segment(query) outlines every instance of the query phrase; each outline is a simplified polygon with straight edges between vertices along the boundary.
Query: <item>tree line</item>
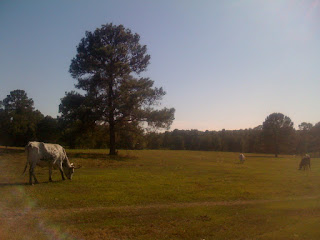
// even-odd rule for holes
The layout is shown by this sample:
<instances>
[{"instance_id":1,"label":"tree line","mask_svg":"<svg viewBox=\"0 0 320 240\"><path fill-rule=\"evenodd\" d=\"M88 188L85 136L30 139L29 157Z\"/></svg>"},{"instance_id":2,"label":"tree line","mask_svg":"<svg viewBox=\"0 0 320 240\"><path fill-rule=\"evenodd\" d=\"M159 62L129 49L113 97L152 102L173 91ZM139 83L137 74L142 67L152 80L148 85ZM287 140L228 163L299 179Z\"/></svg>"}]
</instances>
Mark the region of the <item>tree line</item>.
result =
<instances>
[{"instance_id":1,"label":"tree line","mask_svg":"<svg viewBox=\"0 0 320 240\"><path fill-rule=\"evenodd\" d=\"M162 132L148 131L136 122L124 124L117 128L115 139L117 149L156 149L218 151L235 152L258 153L288 154L320 153L320 122L314 125L304 122L299 125L298 129L294 129L293 124L290 118L280 113L273 113L266 117L265 121L261 125L254 128L239 130L201 131L195 130L176 130ZM83 117L66 118L63 115L56 118L49 116L45 116L38 110L34 109L34 101L28 97L24 90L14 90L5 98L0 103L0 145L9 146L25 146L29 140L33 140L45 142L58 143L70 148L110 148L109 125L98 122L93 122L86 119L87 115L84 112ZM64 106L65 97L59 107L65 110Z\"/></svg>"},{"instance_id":2,"label":"tree line","mask_svg":"<svg viewBox=\"0 0 320 240\"><path fill-rule=\"evenodd\" d=\"M284 115L280 113L273 113L267 117L263 125L258 126L254 128L238 130L227 130L223 129L219 131L177 130L167 131L163 133L150 133L146 134L145 147L149 149L161 149L184 150L218 151L231 152L258 153L266 153L275 154L276 157L280 154L294 154L299 155L309 153L319 156L320 154L320 122L314 125L307 123L301 123L297 129L292 128L288 131L283 129L277 132L273 129L269 129L266 122L268 117L276 115ZM274 131L273 134L269 131Z\"/></svg>"},{"instance_id":3,"label":"tree line","mask_svg":"<svg viewBox=\"0 0 320 240\"><path fill-rule=\"evenodd\" d=\"M59 106L60 117L45 116L39 111L34 108L34 103L24 90L19 89L11 91L9 95L0 102L0 144L7 146L24 146L29 141L34 140L46 142L58 143L71 148L109 148L109 155L117 154L116 149L174 149L228 151L241 152L267 152L274 153L276 157L281 153L292 153L319 152L319 123L314 126L309 123L302 123L297 131L293 127L293 123L290 118L280 113L269 114L261 126L251 129L232 131L224 130L218 131L178 130L162 132L157 132L158 129L169 129L174 119L175 108L160 108L161 100L166 93L162 88L154 87L154 81L140 75L146 70L151 58L147 53L147 46L140 44L140 36L121 25L115 25L111 24L103 25L92 32L87 31L77 47L77 54L71 61L69 72L77 82L74 86L82 92L74 91L66 92Z\"/></svg>"}]
</instances>

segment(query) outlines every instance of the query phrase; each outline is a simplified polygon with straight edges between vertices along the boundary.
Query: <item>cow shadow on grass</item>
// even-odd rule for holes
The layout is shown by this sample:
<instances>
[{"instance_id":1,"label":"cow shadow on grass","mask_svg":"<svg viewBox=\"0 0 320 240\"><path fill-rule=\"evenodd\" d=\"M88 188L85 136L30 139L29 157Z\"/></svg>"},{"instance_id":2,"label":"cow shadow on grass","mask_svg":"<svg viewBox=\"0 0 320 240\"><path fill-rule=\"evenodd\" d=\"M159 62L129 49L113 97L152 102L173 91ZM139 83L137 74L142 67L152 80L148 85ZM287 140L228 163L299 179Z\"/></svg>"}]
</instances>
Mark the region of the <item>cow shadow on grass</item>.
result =
<instances>
[{"instance_id":1,"label":"cow shadow on grass","mask_svg":"<svg viewBox=\"0 0 320 240\"><path fill-rule=\"evenodd\" d=\"M4 182L0 182L0 188L4 187L13 186L30 186L29 182L10 182L12 183ZM48 181L38 182L40 183L35 183L34 185L51 184L60 183L65 181L62 180L53 180L52 182Z\"/></svg>"},{"instance_id":2,"label":"cow shadow on grass","mask_svg":"<svg viewBox=\"0 0 320 240\"><path fill-rule=\"evenodd\" d=\"M6 183L7 182L3 183L4 182L0 183L0 189L1 187L14 186L24 186L29 184L26 182L20 182Z\"/></svg>"}]
</instances>

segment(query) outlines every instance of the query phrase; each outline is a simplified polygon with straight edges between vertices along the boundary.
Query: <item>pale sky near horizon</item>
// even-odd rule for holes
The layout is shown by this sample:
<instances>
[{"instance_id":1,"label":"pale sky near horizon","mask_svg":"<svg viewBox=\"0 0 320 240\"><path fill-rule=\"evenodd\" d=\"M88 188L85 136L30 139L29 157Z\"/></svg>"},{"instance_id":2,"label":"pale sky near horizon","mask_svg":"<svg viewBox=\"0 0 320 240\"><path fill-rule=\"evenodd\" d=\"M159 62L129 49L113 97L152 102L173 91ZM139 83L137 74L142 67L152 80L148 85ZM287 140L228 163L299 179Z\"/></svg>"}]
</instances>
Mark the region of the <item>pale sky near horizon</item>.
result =
<instances>
[{"instance_id":1,"label":"pale sky near horizon","mask_svg":"<svg viewBox=\"0 0 320 240\"><path fill-rule=\"evenodd\" d=\"M309 122L313 124L320 122L320 41L320 0L272 0L268 1L248 0L213 1L209 0L165 0L161 1L139 0L76 0L61 0L51 1L31 0L27 1L1 0L0 8L0 100L4 99L12 90L23 89L34 101L35 107L45 115L57 116L59 103L66 91L74 90L75 79L71 77L68 71L72 59L76 53L76 47L87 31L92 31L107 23L122 24L141 36L141 43L146 45L152 61L144 75L155 81L155 85L163 88L167 93L162 102L162 106L176 108L175 120L171 128L207 130L236 129L253 128L261 124L270 113L279 112L289 116L297 128L301 122Z\"/></svg>"}]
</instances>

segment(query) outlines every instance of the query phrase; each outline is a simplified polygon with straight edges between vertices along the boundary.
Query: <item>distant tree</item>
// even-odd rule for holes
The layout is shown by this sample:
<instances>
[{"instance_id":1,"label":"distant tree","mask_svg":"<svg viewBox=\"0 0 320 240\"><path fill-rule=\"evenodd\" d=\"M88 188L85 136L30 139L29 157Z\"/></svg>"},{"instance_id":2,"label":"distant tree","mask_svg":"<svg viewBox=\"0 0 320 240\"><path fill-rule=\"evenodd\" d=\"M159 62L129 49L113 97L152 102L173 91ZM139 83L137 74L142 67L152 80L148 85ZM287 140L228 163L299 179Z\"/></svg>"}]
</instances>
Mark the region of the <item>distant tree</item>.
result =
<instances>
[{"instance_id":1,"label":"distant tree","mask_svg":"<svg viewBox=\"0 0 320 240\"><path fill-rule=\"evenodd\" d=\"M185 138L187 139L187 149L190 150L199 150L200 148L200 131L193 129L189 131L185 134Z\"/></svg>"},{"instance_id":2,"label":"distant tree","mask_svg":"<svg viewBox=\"0 0 320 240\"><path fill-rule=\"evenodd\" d=\"M262 130L263 130L263 125L260 125L256 127L252 130L259 130L257 131Z\"/></svg>"},{"instance_id":3,"label":"distant tree","mask_svg":"<svg viewBox=\"0 0 320 240\"><path fill-rule=\"evenodd\" d=\"M3 107L4 106L0 104L0 145L8 146L12 145L13 138L12 137L10 133L10 117L5 111Z\"/></svg>"},{"instance_id":4,"label":"distant tree","mask_svg":"<svg viewBox=\"0 0 320 240\"><path fill-rule=\"evenodd\" d=\"M311 147L310 147L313 152L318 152L316 153L320 154L320 122L319 122L315 124L310 131L311 143L310 142Z\"/></svg>"},{"instance_id":5,"label":"distant tree","mask_svg":"<svg viewBox=\"0 0 320 240\"><path fill-rule=\"evenodd\" d=\"M28 98L27 93L23 90L14 90L2 101L1 120L1 133L5 136L3 140L5 145L24 146L28 141L36 139L37 124L43 117L40 111L34 110L33 101L31 98Z\"/></svg>"},{"instance_id":6,"label":"distant tree","mask_svg":"<svg viewBox=\"0 0 320 240\"><path fill-rule=\"evenodd\" d=\"M61 139L64 143L66 145L71 148L97 148L97 145L101 146L106 145L103 143L97 144L98 139L100 139L100 134L105 133L105 129L100 126L99 122L96 122L96 116L94 112L94 102L82 95L74 91L72 91L67 93L61 100L61 104L59 106L59 111L61 115L58 120L60 126L62 130L62 134ZM100 133L95 131L99 129Z\"/></svg>"},{"instance_id":7,"label":"distant tree","mask_svg":"<svg viewBox=\"0 0 320 240\"><path fill-rule=\"evenodd\" d=\"M64 124L68 125L72 124L77 121L81 121L82 128L91 128L96 122L96 118L98 118L99 114L94 112L96 107L99 103L94 101L88 97L82 95L74 91L66 92L66 96L61 99L61 103L59 106L59 112L62 113L60 120L64 120Z\"/></svg>"},{"instance_id":8,"label":"distant tree","mask_svg":"<svg viewBox=\"0 0 320 240\"><path fill-rule=\"evenodd\" d=\"M274 113L269 115L263 123L263 133L265 144L275 155L275 157L278 157L279 152L280 154L280 149L288 146L288 141L294 130L293 127L293 123L290 118L286 116L281 113Z\"/></svg>"},{"instance_id":9,"label":"distant tree","mask_svg":"<svg viewBox=\"0 0 320 240\"><path fill-rule=\"evenodd\" d=\"M30 98L28 98L27 93L23 90L19 90L19 89L10 92L10 95L6 95L8 96L3 100L3 104L5 111L7 111L9 113L13 113L19 114L32 111L34 110L34 106L33 108L34 103L32 99Z\"/></svg>"},{"instance_id":10,"label":"distant tree","mask_svg":"<svg viewBox=\"0 0 320 240\"><path fill-rule=\"evenodd\" d=\"M181 131L177 129L175 129L175 130L171 132L170 145L170 149L175 150L183 150L185 148L184 145L184 140L182 135L181 134L182 131Z\"/></svg>"},{"instance_id":11,"label":"distant tree","mask_svg":"<svg viewBox=\"0 0 320 240\"><path fill-rule=\"evenodd\" d=\"M37 125L37 140L42 142L46 142L55 143L57 142L60 136L59 132L60 132L59 126L58 124L58 120L51 117L51 116L47 116L42 119L41 119Z\"/></svg>"},{"instance_id":12,"label":"distant tree","mask_svg":"<svg viewBox=\"0 0 320 240\"><path fill-rule=\"evenodd\" d=\"M299 128L300 129L296 131L296 152L300 154L302 154L309 153L311 150L311 145L312 139L311 130L313 127L314 126L310 123L303 122L298 126Z\"/></svg>"},{"instance_id":13,"label":"distant tree","mask_svg":"<svg viewBox=\"0 0 320 240\"><path fill-rule=\"evenodd\" d=\"M159 149L163 147L162 142L163 144L163 138L164 134L153 132L148 132L145 137L147 142L146 148L147 147L149 149Z\"/></svg>"},{"instance_id":14,"label":"distant tree","mask_svg":"<svg viewBox=\"0 0 320 240\"><path fill-rule=\"evenodd\" d=\"M138 122L129 122L118 127L116 135L116 140L118 148L127 149L140 149L144 148L145 145L144 140L144 132L143 128L139 126Z\"/></svg>"},{"instance_id":15,"label":"distant tree","mask_svg":"<svg viewBox=\"0 0 320 240\"><path fill-rule=\"evenodd\" d=\"M249 129L245 130L245 137L243 141L244 141L242 152L253 152L257 153L259 152L263 152L263 146L262 129L262 125L259 125L259 126L252 129Z\"/></svg>"},{"instance_id":16,"label":"distant tree","mask_svg":"<svg viewBox=\"0 0 320 240\"><path fill-rule=\"evenodd\" d=\"M300 131L310 131L312 129L313 125L310 123L303 122L298 126Z\"/></svg>"},{"instance_id":17,"label":"distant tree","mask_svg":"<svg viewBox=\"0 0 320 240\"><path fill-rule=\"evenodd\" d=\"M92 32L86 32L86 36L81 40L77 48L77 55L72 60L69 70L73 78L78 80L77 88L84 91L85 95L73 92L67 94L66 98L77 99L74 105L66 105L62 103L61 110L63 117L67 119L80 114L86 112L86 116L81 117L88 117L96 122L108 124L109 128L110 146L110 155L116 155L116 133L120 127L127 123L145 121L150 126L157 128L168 128L174 120L174 109L165 108L161 110L152 106L158 105L165 93L162 88L153 87L154 82L148 78L138 77L141 72L145 71L149 63L150 56L146 54L147 48L139 43L140 37L138 34L133 34L130 30L125 28L121 25L106 24Z\"/></svg>"},{"instance_id":18,"label":"distant tree","mask_svg":"<svg viewBox=\"0 0 320 240\"><path fill-rule=\"evenodd\" d=\"M163 134L162 148L166 149L170 149L171 136L171 132L167 131L166 130Z\"/></svg>"},{"instance_id":19,"label":"distant tree","mask_svg":"<svg viewBox=\"0 0 320 240\"><path fill-rule=\"evenodd\" d=\"M212 145L213 145L212 147L214 151L221 151L222 147L221 143L221 139L218 132L213 132L212 135Z\"/></svg>"}]
</instances>

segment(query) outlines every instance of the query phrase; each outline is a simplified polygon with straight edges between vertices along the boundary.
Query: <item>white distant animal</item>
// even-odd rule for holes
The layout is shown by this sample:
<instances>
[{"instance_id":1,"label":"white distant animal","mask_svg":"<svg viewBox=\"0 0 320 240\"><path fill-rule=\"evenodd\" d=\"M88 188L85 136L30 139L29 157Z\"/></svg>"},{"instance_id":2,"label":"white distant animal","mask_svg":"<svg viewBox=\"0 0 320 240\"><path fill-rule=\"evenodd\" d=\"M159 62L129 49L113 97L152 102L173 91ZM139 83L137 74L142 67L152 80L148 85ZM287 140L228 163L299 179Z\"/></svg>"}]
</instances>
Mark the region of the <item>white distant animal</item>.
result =
<instances>
[{"instance_id":1,"label":"white distant animal","mask_svg":"<svg viewBox=\"0 0 320 240\"><path fill-rule=\"evenodd\" d=\"M244 163L245 159L244 153L243 155L242 152L239 156L240 163Z\"/></svg>"},{"instance_id":2,"label":"white distant animal","mask_svg":"<svg viewBox=\"0 0 320 240\"><path fill-rule=\"evenodd\" d=\"M39 183L34 173L34 169L37 165L42 167L45 166L49 166L49 181L52 182L52 170L54 166L59 169L63 180L65 180L64 173L67 178L71 180L74 172L75 166L71 163L70 163L65 150L63 147L57 144L51 144L40 142L29 142L25 148L27 155L27 160L23 174L26 170L29 163L30 166L29 171L29 182L32 186L33 183L32 178L33 176L35 183Z\"/></svg>"}]
</instances>

